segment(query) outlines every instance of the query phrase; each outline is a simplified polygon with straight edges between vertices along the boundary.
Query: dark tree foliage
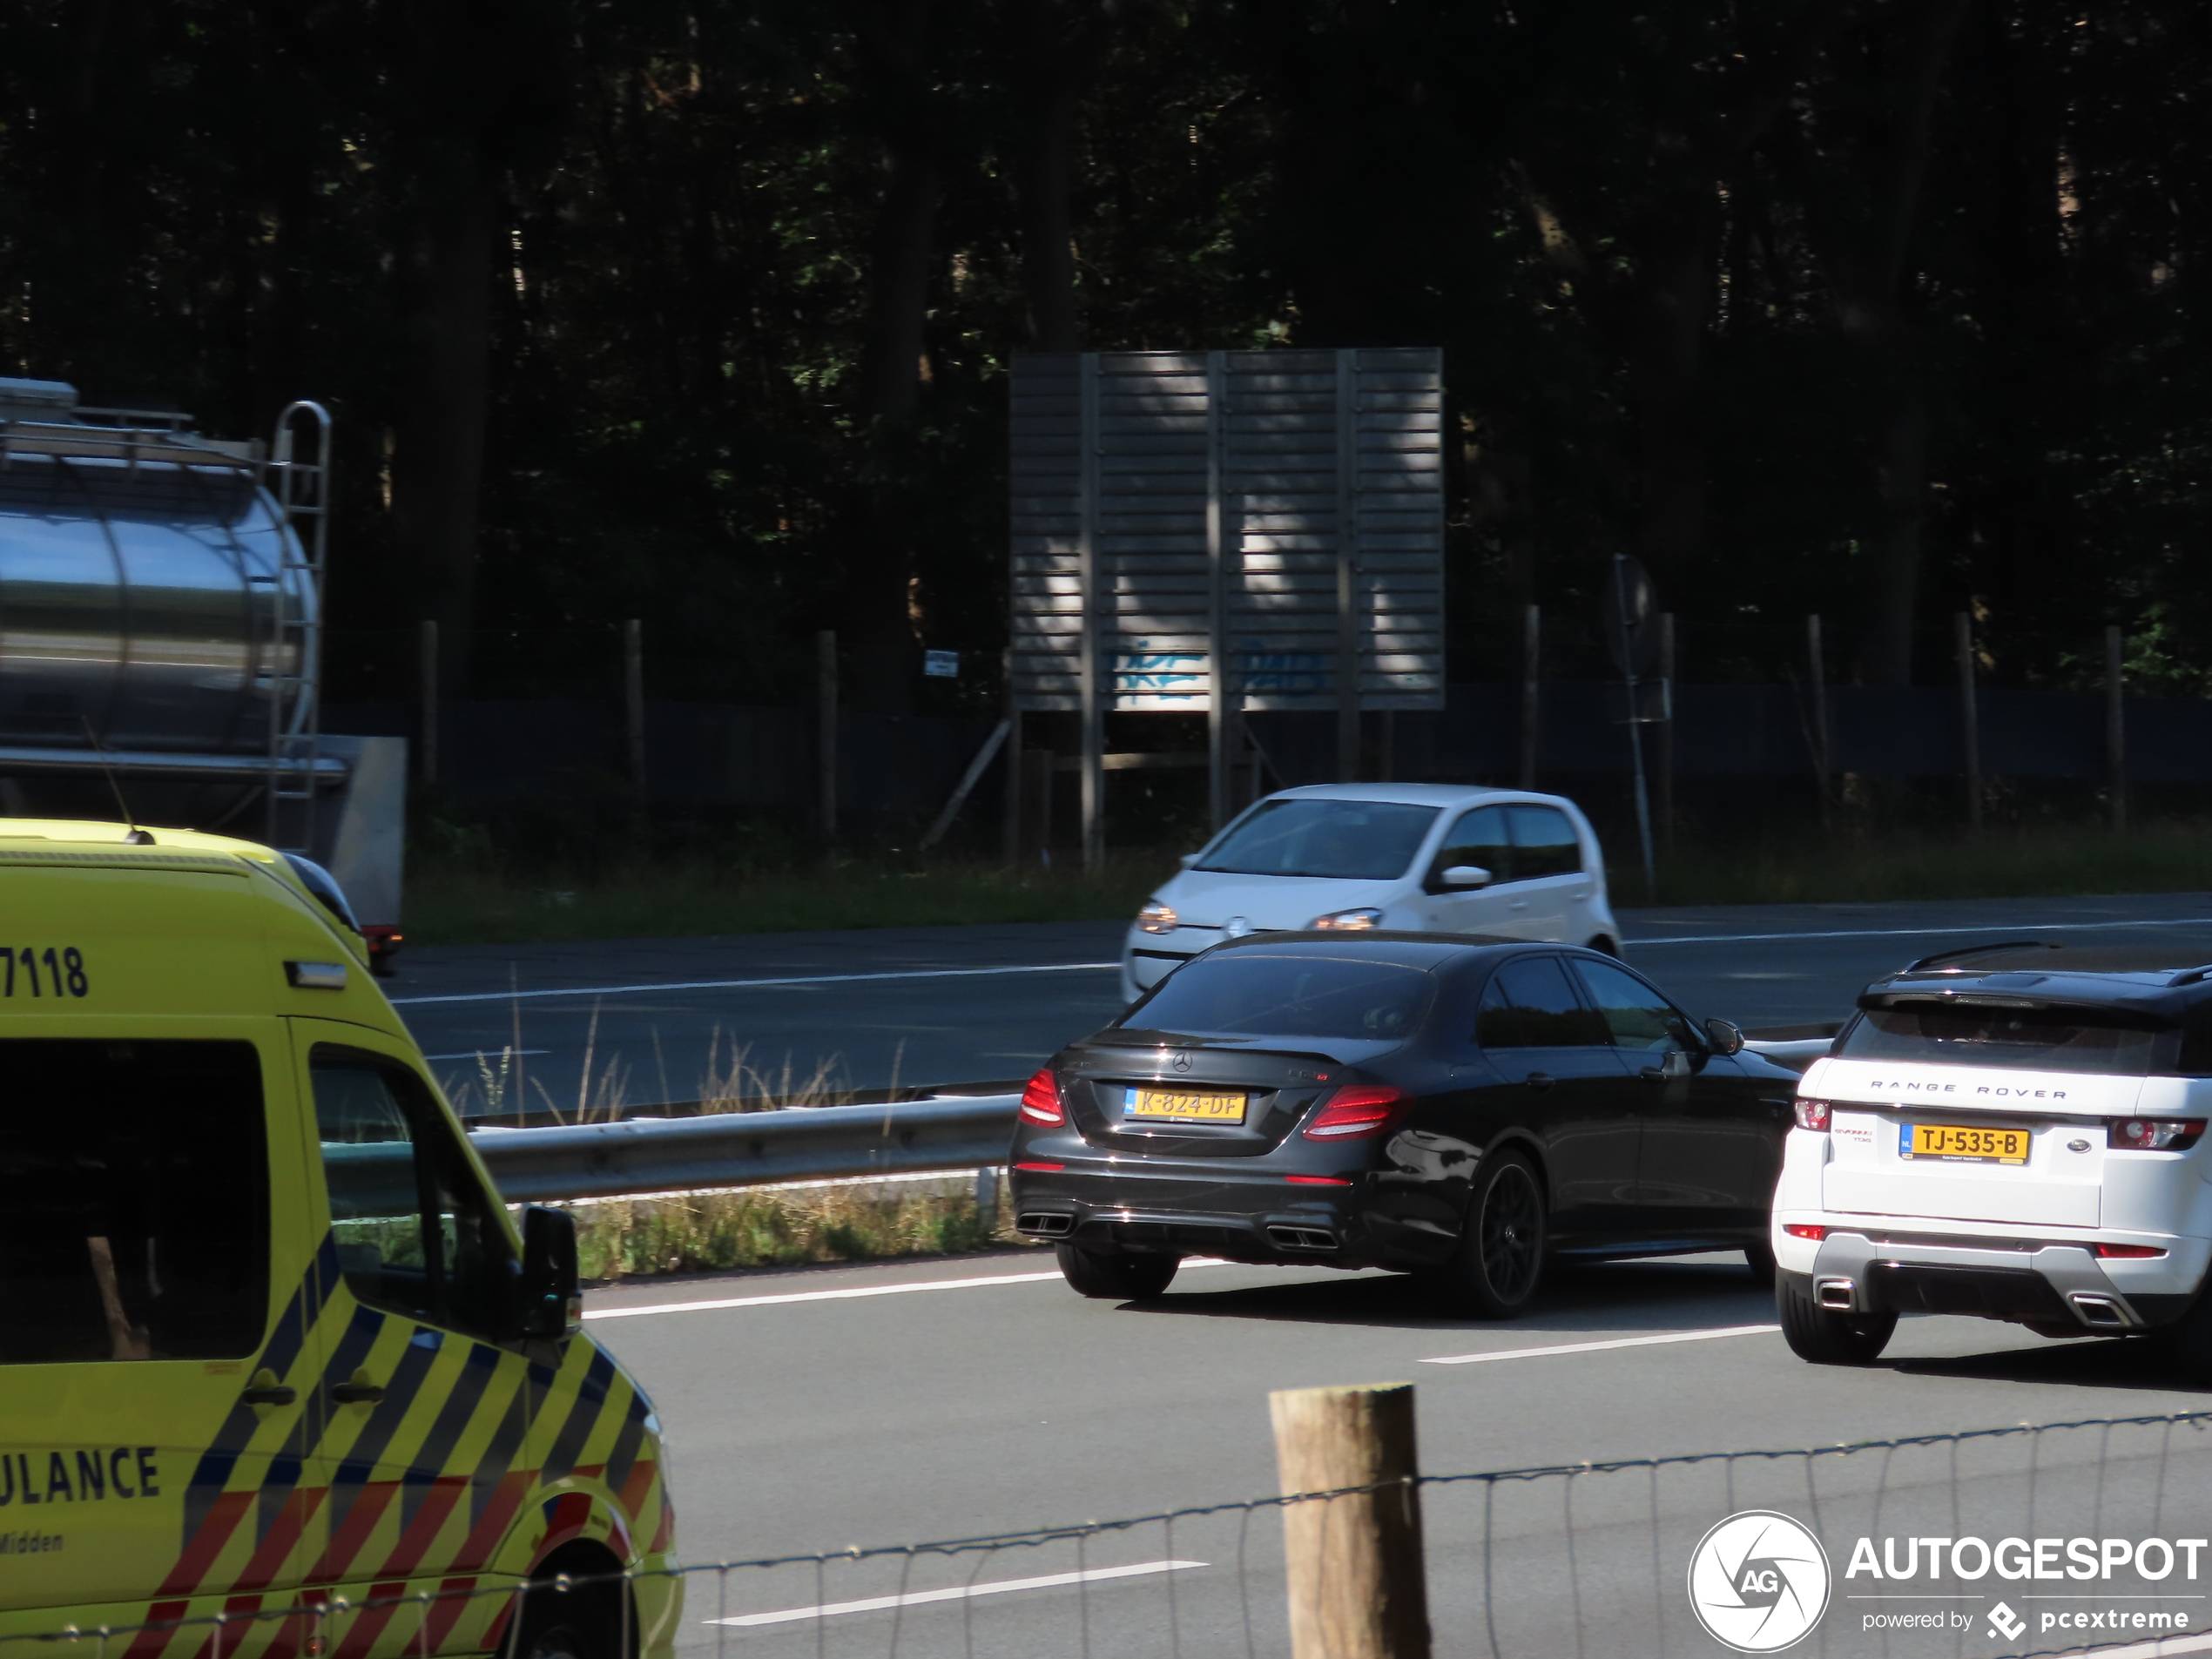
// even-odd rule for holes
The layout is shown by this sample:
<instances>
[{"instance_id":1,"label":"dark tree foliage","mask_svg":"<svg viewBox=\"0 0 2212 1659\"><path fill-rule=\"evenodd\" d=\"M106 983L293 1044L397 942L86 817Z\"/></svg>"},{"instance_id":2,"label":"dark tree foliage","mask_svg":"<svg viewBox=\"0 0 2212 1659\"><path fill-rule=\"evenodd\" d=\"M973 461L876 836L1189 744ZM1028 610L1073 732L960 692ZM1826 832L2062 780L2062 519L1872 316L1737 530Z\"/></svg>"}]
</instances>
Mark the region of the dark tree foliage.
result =
<instances>
[{"instance_id":1,"label":"dark tree foliage","mask_svg":"<svg viewBox=\"0 0 2212 1659\"><path fill-rule=\"evenodd\" d=\"M2138 680L2174 691L2212 689L2208 264L2212 259L2212 10L2172 0L2065 7L2040 0L948 0L23 1L0 10L0 369L75 380L91 402L190 408L210 431L260 429L291 396L319 396L340 415L345 502L332 583L341 691L401 691L418 619L439 620L456 690L605 690L618 617L644 617L657 693L753 699L802 693L815 629L837 628L861 701L911 707L924 644L995 657L1004 638L1004 388L1022 349L1439 343L1448 354L1454 675L1502 674L1517 604L1581 617L1607 555L1634 550L1655 570L1694 674L1776 674L1821 612L1843 677L1892 682L1941 672L1950 612L1971 610L1992 671L2019 684L2094 677L2101 625L2126 624Z\"/></svg>"}]
</instances>

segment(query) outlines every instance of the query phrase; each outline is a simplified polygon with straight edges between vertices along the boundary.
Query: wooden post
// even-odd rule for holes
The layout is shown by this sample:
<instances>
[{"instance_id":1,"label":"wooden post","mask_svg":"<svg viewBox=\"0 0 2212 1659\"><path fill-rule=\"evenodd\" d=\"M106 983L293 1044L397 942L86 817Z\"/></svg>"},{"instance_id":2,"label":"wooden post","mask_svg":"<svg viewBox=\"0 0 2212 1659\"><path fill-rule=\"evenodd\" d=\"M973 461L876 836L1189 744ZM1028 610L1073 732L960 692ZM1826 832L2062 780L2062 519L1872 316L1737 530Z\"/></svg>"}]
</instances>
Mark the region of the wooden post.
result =
<instances>
[{"instance_id":1,"label":"wooden post","mask_svg":"<svg viewBox=\"0 0 2212 1659\"><path fill-rule=\"evenodd\" d=\"M1359 781L1361 771L1360 637L1363 625L1358 569L1358 389L1356 350L1339 349L1335 354L1336 395L1337 496L1335 563L1337 581L1337 637L1335 668L1338 782Z\"/></svg>"},{"instance_id":2,"label":"wooden post","mask_svg":"<svg viewBox=\"0 0 2212 1659\"><path fill-rule=\"evenodd\" d=\"M2111 828L2115 834L2125 833L2126 823L2125 710L2124 705L2124 636L2120 625L2108 625L2105 631L2106 685L2105 741L2109 792Z\"/></svg>"},{"instance_id":3,"label":"wooden post","mask_svg":"<svg viewBox=\"0 0 2212 1659\"><path fill-rule=\"evenodd\" d=\"M625 743L629 778L639 813L644 811L649 798L643 675L642 622L632 617L623 624Z\"/></svg>"},{"instance_id":4,"label":"wooden post","mask_svg":"<svg viewBox=\"0 0 2212 1659\"><path fill-rule=\"evenodd\" d=\"M838 826L838 749L839 698L837 636L833 630L817 632L818 705L817 756L818 779L818 816L819 830L826 840L835 837Z\"/></svg>"},{"instance_id":5,"label":"wooden post","mask_svg":"<svg viewBox=\"0 0 2212 1659\"><path fill-rule=\"evenodd\" d=\"M1978 835L1982 828L1983 803L1976 704L1976 674L1972 616L1967 612L1954 613L1954 636L1959 695L1960 734L1970 832Z\"/></svg>"},{"instance_id":6,"label":"wooden post","mask_svg":"<svg viewBox=\"0 0 2212 1659\"><path fill-rule=\"evenodd\" d=\"M439 660L439 624L434 620L423 620L419 625L421 727L418 759L420 779L425 783L435 783L439 773L441 725Z\"/></svg>"},{"instance_id":7,"label":"wooden post","mask_svg":"<svg viewBox=\"0 0 2212 1659\"><path fill-rule=\"evenodd\" d=\"M1819 615L1814 612L1807 617L1808 684L1811 704L1811 725L1820 823L1824 833L1831 827L1831 782L1832 769L1822 624Z\"/></svg>"},{"instance_id":8,"label":"wooden post","mask_svg":"<svg viewBox=\"0 0 2212 1659\"><path fill-rule=\"evenodd\" d=\"M1676 662L1676 617L1670 611L1658 615L1658 673L1660 690L1660 718L1655 734L1656 738L1656 776L1660 834L1662 848L1671 854L1675 841L1675 710Z\"/></svg>"},{"instance_id":9,"label":"wooden post","mask_svg":"<svg viewBox=\"0 0 2212 1659\"><path fill-rule=\"evenodd\" d=\"M1541 607L1532 603L1523 607L1519 786L1527 791L1535 787L1540 730Z\"/></svg>"},{"instance_id":10,"label":"wooden post","mask_svg":"<svg viewBox=\"0 0 2212 1659\"><path fill-rule=\"evenodd\" d=\"M1103 711L1110 664L1105 639L1106 611L1096 543L1100 513L1102 435L1098 356L1087 352L1081 356L1079 440L1081 446L1077 560L1082 597L1080 656L1080 806L1082 865L1087 872L1096 872L1104 863Z\"/></svg>"},{"instance_id":11,"label":"wooden post","mask_svg":"<svg viewBox=\"0 0 2212 1659\"><path fill-rule=\"evenodd\" d=\"M1005 746L1003 775L1005 790L1002 819L1002 852L1004 862L1012 866L1020 859L1022 817L1022 711L1013 692L1011 668L1012 651L1007 652L1008 664L1008 735Z\"/></svg>"},{"instance_id":12,"label":"wooden post","mask_svg":"<svg viewBox=\"0 0 2212 1659\"><path fill-rule=\"evenodd\" d=\"M1402 1383L1274 1392L1270 1404L1282 1492L1286 1494L1359 1487L1377 1488L1284 1506L1292 1659L1427 1659L1430 1650L1416 1454L1413 1386Z\"/></svg>"},{"instance_id":13,"label":"wooden post","mask_svg":"<svg viewBox=\"0 0 2212 1659\"><path fill-rule=\"evenodd\" d=\"M1217 833L1233 814L1230 774L1242 698L1231 669L1231 577L1241 570L1241 535L1236 536L1234 550L1226 495L1227 387L1226 352L1208 353L1206 404L1207 472L1205 523L1208 568L1207 617L1209 822Z\"/></svg>"}]
</instances>

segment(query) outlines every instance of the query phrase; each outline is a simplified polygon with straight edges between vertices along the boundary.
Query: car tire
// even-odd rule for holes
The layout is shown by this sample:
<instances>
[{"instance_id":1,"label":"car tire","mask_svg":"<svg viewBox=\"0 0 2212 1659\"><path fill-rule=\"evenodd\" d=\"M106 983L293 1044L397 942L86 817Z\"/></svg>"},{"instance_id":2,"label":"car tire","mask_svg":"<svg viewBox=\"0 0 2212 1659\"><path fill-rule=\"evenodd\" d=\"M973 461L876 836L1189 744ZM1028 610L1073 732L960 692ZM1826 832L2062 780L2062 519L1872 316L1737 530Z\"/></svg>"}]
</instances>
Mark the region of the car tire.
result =
<instances>
[{"instance_id":1,"label":"car tire","mask_svg":"<svg viewBox=\"0 0 2212 1659\"><path fill-rule=\"evenodd\" d=\"M1486 1318L1511 1318L1524 1312L1533 1301L1542 1279L1545 1263L1548 1219L1541 1178L1525 1155L1505 1150L1487 1156L1479 1167L1460 1244L1449 1260L1428 1277L1433 1291L1453 1312Z\"/></svg>"},{"instance_id":2,"label":"car tire","mask_svg":"<svg viewBox=\"0 0 2212 1659\"><path fill-rule=\"evenodd\" d=\"M2212 1286L2209 1286L2180 1319L2155 1332L2191 1382L2201 1385L2212 1381Z\"/></svg>"},{"instance_id":3,"label":"car tire","mask_svg":"<svg viewBox=\"0 0 2212 1659\"><path fill-rule=\"evenodd\" d=\"M1057 1264L1069 1287L1086 1298L1122 1301L1150 1299L1164 1292L1176 1276L1181 1258L1170 1254L1143 1254L1064 1244L1055 1246Z\"/></svg>"},{"instance_id":4,"label":"car tire","mask_svg":"<svg viewBox=\"0 0 2212 1659\"><path fill-rule=\"evenodd\" d=\"M1873 1363L1879 1356L1898 1323L1897 1313L1847 1313L1820 1307L1806 1291L1786 1281L1779 1288L1777 1298L1779 1322L1787 1344L1800 1359L1813 1364L1862 1366Z\"/></svg>"},{"instance_id":5,"label":"car tire","mask_svg":"<svg viewBox=\"0 0 2212 1659\"><path fill-rule=\"evenodd\" d=\"M584 1582L562 1588L556 1578L537 1578L527 1586L510 1639L503 1647L501 1659L625 1659L622 1652L621 1585L617 1582Z\"/></svg>"},{"instance_id":6,"label":"car tire","mask_svg":"<svg viewBox=\"0 0 2212 1659\"><path fill-rule=\"evenodd\" d=\"M1755 1286L1762 1290L1772 1290L1776 1283L1777 1264L1770 1246L1764 1243L1756 1243L1744 1247L1745 1262Z\"/></svg>"}]
</instances>

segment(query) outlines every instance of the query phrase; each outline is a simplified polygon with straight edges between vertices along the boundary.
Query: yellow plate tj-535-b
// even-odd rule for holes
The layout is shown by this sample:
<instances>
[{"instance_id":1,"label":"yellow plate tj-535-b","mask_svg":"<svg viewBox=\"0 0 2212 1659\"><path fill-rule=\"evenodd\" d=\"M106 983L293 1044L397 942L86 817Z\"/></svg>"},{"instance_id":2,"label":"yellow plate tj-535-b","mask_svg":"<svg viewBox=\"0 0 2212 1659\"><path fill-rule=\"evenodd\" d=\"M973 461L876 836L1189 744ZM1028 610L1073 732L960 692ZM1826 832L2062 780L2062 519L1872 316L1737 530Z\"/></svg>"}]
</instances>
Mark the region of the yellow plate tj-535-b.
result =
<instances>
[{"instance_id":1,"label":"yellow plate tj-535-b","mask_svg":"<svg viewBox=\"0 0 2212 1659\"><path fill-rule=\"evenodd\" d=\"M1128 1119L1243 1123L1247 1099L1243 1093L1132 1088L1123 1116Z\"/></svg>"},{"instance_id":2,"label":"yellow plate tj-535-b","mask_svg":"<svg viewBox=\"0 0 2212 1659\"><path fill-rule=\"evenodd\" d=\"M2031 1145L2031 1132L2023 1129L1990 1128L1946 1124L1912 1123L1905 1126L1900 1138L1899 1155L1904 1157L2020 1164L2027 1163Z\"/></svg>"}]
</instances>

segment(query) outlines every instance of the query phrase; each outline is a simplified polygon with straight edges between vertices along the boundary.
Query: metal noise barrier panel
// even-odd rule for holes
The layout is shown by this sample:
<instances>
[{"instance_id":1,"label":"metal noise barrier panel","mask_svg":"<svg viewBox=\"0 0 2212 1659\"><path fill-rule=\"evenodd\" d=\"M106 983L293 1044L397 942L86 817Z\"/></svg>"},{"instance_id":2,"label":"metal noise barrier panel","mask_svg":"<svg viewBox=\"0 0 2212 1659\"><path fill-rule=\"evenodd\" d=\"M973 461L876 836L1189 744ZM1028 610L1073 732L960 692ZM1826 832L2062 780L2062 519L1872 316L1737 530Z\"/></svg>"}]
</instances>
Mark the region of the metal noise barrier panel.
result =
<instances>
[{"instance_id":1,"label":"metal noise barrier panel","mask_svg":"<svg viewBox=\"0 0 2212 1659\"><path fill-rule=\"evenodd\" d=\"M968 1169L1002 1163L1009 1149L1020 1096L996 1095L881 1104L797 1109L516 1130L478 1129L469 1137L505 1200L523 1203Z\"/></svg>"},{"instance_id":2,"label":"metal noise barrier panel","mask_svg":"<svg viewBox=\"0 0 2212 1659\"><path fill-rule=\"evenodd\" d=\"M1934 1434L1797 1450L1710 1453L1417 1478L1433 1659L1695 1659L1729 1649L1854 1659L2095 1654L2134 1659L2212 1652L2212 1440L2206 1412ZM684 1605L673 1628L623 1634L617 1652L674 1649L678 1659L861 1655L936 1659L1096 1656L1260 1659L1290 1653L1282 1512L1366 1494L1366 1487L1261 1498L1018 1533L716 1561L713 1540L682 1536ZM457 1597L589 1595L591 1582L528 1585L489 1574L412 1593L304 1603L278 1594L158 1624L0 1635L0 1659L276 1659L356 1650L348 1638L361 1621L375 1620L377 1654L433 1659ZM1716 1537L1726 1574L1700 1577L1698 1565ZM621 1597L624 1622L662 1596ZM870 1494L853 1492L851 1513L865 1514Z\"/></svg>"}]
</instances>

